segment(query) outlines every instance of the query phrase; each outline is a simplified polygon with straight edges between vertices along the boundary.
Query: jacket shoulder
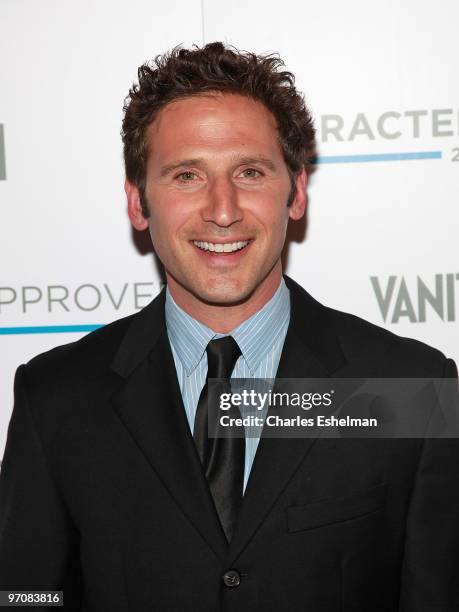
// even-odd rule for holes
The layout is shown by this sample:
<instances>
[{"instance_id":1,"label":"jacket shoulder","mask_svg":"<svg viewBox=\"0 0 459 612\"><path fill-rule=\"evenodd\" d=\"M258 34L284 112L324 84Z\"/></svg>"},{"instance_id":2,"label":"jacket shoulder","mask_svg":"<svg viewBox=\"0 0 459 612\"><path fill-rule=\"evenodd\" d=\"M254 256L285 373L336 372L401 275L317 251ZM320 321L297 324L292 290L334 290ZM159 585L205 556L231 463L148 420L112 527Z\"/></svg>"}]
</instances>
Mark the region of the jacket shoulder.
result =
<instances>
[{"instance_id":1,"label":"jacket shoulder","mask_svg":"<svg viewBox=\"0 0 459 612\"><path fill-rule=\"evenodd\" d=\"M355 315L331 308L325 307L329 318L333 323L336 332L347 357L351 359L366 360L370 363L380 363L387 372L386 376L399 376L401 372L406 377L428 376L435 377L440 377L444 375L448 360L443 352L421 341L408 337L401 336Z\"/></svg>"},{"instance_id":2,"label":"jacket shoulder","mask_svg":"<svg viewBox=\"0 0 459 612\"><path fill-rule=\"evenodd\" d=\"M455 370L454 362L446 357L441 351L421 341L398 335L382 327L353 314L325 306L308 293L304 288L288 276L283 276L292 294L297 313L302 317L301 324L304 328L305 337L312 335L316 337L315 343L318 348L325 342L333 346L337 341L348 363L354 364L361 371L376 377L442 377L447 373ZM309 313L309 318L302 316L303 311ZM310 327L311 321L315 322L312 329Z\"/></svg>"},{"instance_id":3,"label":"jacket shoulder","mask_svg":"<svg viewBox=\"0 0 459 612\"><path fill-rule=\"evenodd\" d=\"M131 323L139 312L116 320L90 333L75 341L57 346L34 357L25 364L25 372L30 385L37 384L41 386L60 380L68 381L84 373L90 378L99 376L108 369L120 343Z\"/></svg>"}]
</instances>

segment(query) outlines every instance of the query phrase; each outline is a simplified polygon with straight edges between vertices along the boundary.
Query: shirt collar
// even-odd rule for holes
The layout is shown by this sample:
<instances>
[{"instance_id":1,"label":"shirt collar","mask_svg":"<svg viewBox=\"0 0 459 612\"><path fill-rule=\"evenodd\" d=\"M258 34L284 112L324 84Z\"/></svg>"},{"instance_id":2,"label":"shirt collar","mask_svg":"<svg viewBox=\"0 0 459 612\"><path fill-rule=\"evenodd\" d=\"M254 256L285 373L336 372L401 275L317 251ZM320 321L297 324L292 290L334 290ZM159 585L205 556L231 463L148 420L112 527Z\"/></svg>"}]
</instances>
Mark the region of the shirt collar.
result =
<instances>
[{"instance_id":1,"label":"shirt collar","mask_svg":"<svg viewBox=\"0 0 459 612\"><path fill-rule=\"evenodd\" d=\"M270 349L288 325L290 316L290 298L289 291L282 277L279 286L270 300L259 310L233 330L227 334L217 333L192 317L176 304L171 295L168 286L166 290L165 312L166 324L169 338L188 376L192 373L199 363L210 340L228 335L232 336L236 341L253 376L261 360Z\"/></svg>"}]
</instances>

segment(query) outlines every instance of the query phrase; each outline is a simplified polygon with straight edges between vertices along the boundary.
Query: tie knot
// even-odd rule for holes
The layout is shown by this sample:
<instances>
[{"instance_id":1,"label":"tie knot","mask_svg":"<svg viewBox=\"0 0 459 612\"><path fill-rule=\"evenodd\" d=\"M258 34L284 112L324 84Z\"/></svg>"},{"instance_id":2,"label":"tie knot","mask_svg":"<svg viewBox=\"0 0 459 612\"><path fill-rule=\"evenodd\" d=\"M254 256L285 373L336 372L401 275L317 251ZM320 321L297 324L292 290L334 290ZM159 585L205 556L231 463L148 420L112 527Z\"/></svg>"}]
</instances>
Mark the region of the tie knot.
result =
<instances>
[{"instance_id":1,"label":"tie knot","mask_svg":"<svg viewBox=\"0 0 459 612\"><path fill-rule=\"evenodd\" d=\"M209 341L207 346L208 370L207 378L220 378L229 379L234 368L236 362L241 353L239 346L232 336L225 336L225 337Z\"/></svg>"}]
</instances>

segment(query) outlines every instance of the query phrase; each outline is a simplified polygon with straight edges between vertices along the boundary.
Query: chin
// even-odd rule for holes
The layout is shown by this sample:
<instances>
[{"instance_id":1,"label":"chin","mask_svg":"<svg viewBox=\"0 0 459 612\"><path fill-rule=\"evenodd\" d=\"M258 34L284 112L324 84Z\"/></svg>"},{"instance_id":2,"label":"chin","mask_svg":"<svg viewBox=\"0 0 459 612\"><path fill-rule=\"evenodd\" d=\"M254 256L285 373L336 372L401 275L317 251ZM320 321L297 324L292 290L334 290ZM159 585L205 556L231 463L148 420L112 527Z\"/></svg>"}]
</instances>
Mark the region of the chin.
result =
<instances>
[{"instance_id":1,"label":"chin","mask_svg":"<svg viewBox=\"0 0 459 612\"><path fill-rule=\"evenodd\" d=\"M218 282L208 282L195 288L193 292L198 299L209 304L222 305L230 305L240 303L244 301L249 297L253 290L250 284L239 281L227 279L218 279Z\"/></svg>"}]
</instances>

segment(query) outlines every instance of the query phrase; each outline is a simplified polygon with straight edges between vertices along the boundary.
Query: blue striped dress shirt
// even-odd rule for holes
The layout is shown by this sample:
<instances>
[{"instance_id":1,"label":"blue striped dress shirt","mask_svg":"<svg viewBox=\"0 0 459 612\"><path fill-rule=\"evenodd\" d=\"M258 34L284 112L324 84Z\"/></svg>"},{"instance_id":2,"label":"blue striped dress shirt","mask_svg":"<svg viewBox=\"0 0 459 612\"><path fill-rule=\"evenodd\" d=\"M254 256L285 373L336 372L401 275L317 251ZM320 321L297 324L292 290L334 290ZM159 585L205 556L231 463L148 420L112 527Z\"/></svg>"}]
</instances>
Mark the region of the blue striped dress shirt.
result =
<instances>
[{"instance_id":1,"label":"blue striped dress shirt","mask_svg":"<svg viewBox=\"0 0 459 612\"><path fill-rule=\"evenodd\" d=\"M206 347L210 340L230 335L235 339L241 351L232 374L232 378L248 378L275 379L290 318L290 294L283 277L279 286L272 298L257 312L228 334L217 333L192 317L176 304L167 287L165 306L166 325L187 418L192 434L194 427L194 421L200 394L205 383L207 374L207 358ZM246 436L244 482L244 493L259 443L259 435Z\"/></svg>"}]
</instances>

